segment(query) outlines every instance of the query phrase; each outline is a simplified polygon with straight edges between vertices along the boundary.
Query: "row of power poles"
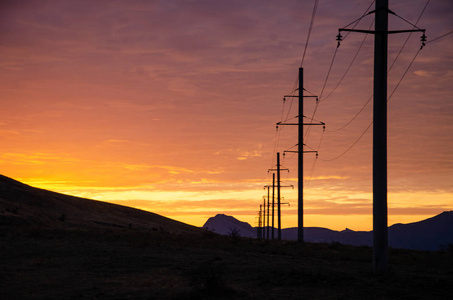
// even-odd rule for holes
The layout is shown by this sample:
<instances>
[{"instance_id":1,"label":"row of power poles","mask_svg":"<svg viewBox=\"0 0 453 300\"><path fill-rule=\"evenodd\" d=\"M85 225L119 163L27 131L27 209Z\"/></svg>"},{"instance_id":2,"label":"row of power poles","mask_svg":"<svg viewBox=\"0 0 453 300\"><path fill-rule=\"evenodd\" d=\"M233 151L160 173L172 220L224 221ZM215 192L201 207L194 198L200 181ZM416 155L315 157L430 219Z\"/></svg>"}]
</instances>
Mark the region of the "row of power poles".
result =
<instances>
[{"instance_id":1,"label":"row of power poles","mask_svg":"<svg viewBox=\"0 0 453 300\"><path fill-rule=\"evenodd\" d=\"M303 68L299 68L299 96L287 95L284 96L284 101L290 97L297 97L299 101L298 116L296 116L298 123L291 123L279 122L276 124L278 130L278 126L298 126L298 151L284 151L284 153L289 152L293 152L298 153L298 241L302 242L304 241L303 222L303 188L304 164L303 155L306 153L315 153L318 155L317 151L311 150L304 150L304 126L312 126L321 125L325 129L325 123L321 122L305 122L304 107L304 98L315 98L318 102L318 96L304 96L303 77ZM280 173L283 170L289 170L287 169L282 169L280 162L280 152L277 152L277 169L271 169L268 171L276 171L277 177L277 205L278 224L277 228L278 232L278 240L281 240L281 196L280 189L283 187L295 187L291 186L281 186ZM273 173L272 196L272 234L271 238L274 239L274 217L275 195L275 173ZM264 204L260 206L259 221L259 228L265 228L265 213L264 213L266 205ZM264 230L258 229L258 238L264 238ZM270 185L266 186L268 189L268 215L270 203L269 198L269 191ZM267 225L267 229L269 232L269 219ZM270 238L268 234L266 238Z\"/></svg>"},{"instance_id":2,"label":"row of power poles","mask_svg":"<svg viewBox=\"0 0 453 300\"><path fill-rule=\"evenodd\" d=\"M265 190L267 187L267 198L265 197L262 205L260 205L259 217L258 238L261 239L275 239L275 207L277 207L277 239L281 240L282 236L281 229L281 205L290 205L289 202L283 203L281 195L281 188L289 187L294 188L294 186L290 185L285 186L281 185L281 181L280 176L281 171L290 171L285 168L281 168L280 159L280 154L278 151L277 156L277 169L269 169L269 172L274 171L277 172L272 174L273 180L272 185L268 185L264 186ZM272 189L272 197L271 194L271 187ZM277 180L275 175L276 175L277 174Z\"/></svg>"},{"instance_id":3,"label":"row of power poles","mask_svg":"<svg viewBox=\"0 0 453 300\"><path fill-rule=\"evenodd\" d=\"M342 40L341 31L366 33L374 35L374 73L373 96L373 272L378 273L388 273L388 254L387 203L387 71L388 34L394 34L412 32L423 32L421 39L423 47L426 40L425 29L421 29L413 25L415 29L388 31L388 14L396 15L389 8L388 0L375 0L375 10L367 14L375 14L375 30L363 30L340 28L337 39L339 44ZM299 103L298 123L277 123L277 125L293 125L298 126L298 150L293 152L298 152L298 241L304 242L303 221L303 210L304 206L303 189L303 176L304 162L303 157L304 153L316 151L304 151L304 126L320 125L325 126L323 122L315 123L309 122L304 124L304 107L303 102L304 98L317 96L304 96L304 83L303 68L299 68L299 96L286 96L287 97L298 97ZM280 180L280 153L277 153L277 198L278 220L278 239L281 239ZM275 174L273 174L272 197L272 239L274 226L274 204ZM265 202L260 211L260 227L266 228L265 215ZM267 228L269 233L269 197L268 195L267 211L268 215ZM264 228L261 232L261 237L264 237Z\"/></svg>"}]
</instances>

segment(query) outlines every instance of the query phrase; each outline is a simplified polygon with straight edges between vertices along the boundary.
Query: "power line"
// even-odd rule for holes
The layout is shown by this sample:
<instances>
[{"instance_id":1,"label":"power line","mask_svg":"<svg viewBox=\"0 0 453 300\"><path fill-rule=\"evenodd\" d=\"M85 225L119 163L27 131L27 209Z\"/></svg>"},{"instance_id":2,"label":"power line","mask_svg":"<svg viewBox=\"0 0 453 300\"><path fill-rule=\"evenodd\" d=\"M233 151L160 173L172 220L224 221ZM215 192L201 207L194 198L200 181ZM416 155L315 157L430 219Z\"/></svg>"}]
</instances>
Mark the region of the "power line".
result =
<instances>
[{"instance_id":1,"label":"power line","mask_svg":"<svg viewBox=\"0 0 453 300\"><path fill-rule=\"evenodd\" d=\"M350 63L348 67L337 84L329 94L325 97L321 99L320 97L320 102L324 101L331 96L341 83L346 76L352 66L360 51L363 46L365 41L368 36L368 34L366 34L363 39L360 46L359 47ZM369 29L371 30L372 27L374 23L374 20L370 25Z\"/></svg>"},{"instance_id":2,"label":"power line","mask_svg":"<svg viewBox=\"0 0 453 300\"><path fill-rule=\"evenodd\" d=\"M418 49L418 50L408 66L400 79L390 95L387 101L388 102L389 102L401 83L404 78L421 50L422 49ZM337 159L341 157L352 149L359 141L365 134L369 129L373 123L374 122L371 122L362 134L355 140L351 146L347 148L344 152L334 158L325 160L326 159L322 159L320 160L327 161L332 161Z\"/></svg>"},{"instance_id":3,"label":"power line","mask_svg":"<svg viewBox=\"0 0 453 300\"><path fill-rule=\"evenodd\" d=\"M369 6L365 11L363 15L354 21L343 27L344 28L345 28L353 24L355 25L351 28L355 28L362 19L366 16L372 13L373 12L368 12L373 5L375 1L373 0ZM343 39L347 37L348 36L350 32L348 32Z\"/></svg>"},{"instance_id":4,"label":"power line","mask_svg":"<svg viewBox=\"0 0 453 300\"><path fill-rule=\"evenodd\" d=\"M370 128L372 126L373 122L371 122L365 130L354 142L351 146L347 148L344 152L337 156L331 159L320 159L323 161L332 161L338 159L344 155L352 149L360 140Z\"/></svg>"},{"instance_id":5,"label":"power line","mask_svg":"<svg viewBox=\"0 0 453 300\"><path fill-rule=\"evenodd\" d=\"M393 12L393 16L394 15L407 23L411 25L415 28L420 29L417 25L414 24L413 24L404 18L397 14ZM428 0L426 4L425 5L424 9L423 9L419 18L419 19L418 19L416 24L418 23L418 21L429 3L431 1L429 0Z\"/></svg>"},{"instance_id":6,"label":"power line","mask_svg":"<svg viewBox=\"0 0 453 300\"><path fill-rule=\"evenodd\" d=\"M388 102L390 101L396 90L397 90L403 79L406 75L416 58L420 52L421 51L421 47L416 53L412 60L411 61L400 79L390 95L387 101Z\"/></svg>"},{"instance_id":7,"label":"power line","mask_svg":"<svg viewBox=\"0 0 453 300\"><path fill-rule=\"evenodd\" d=\"M340 128L336 130L328 130L328 132L337 132L343 129L349 125L352 121L356 119L357 116L361 113L371 100L374 96L370 96L370 97L367 101L358 112L353 116L351 120L346 123L345 125ZM413 33L410 33L403 44L399 51L397 55L390 66L387 72L389 73L390 71L393 67L401 54L412 34ZM418 18L415 24L416 25L411 24L410 22L406 21L415 27L419 28L416 26L424 13L430 1L431 0L427 0L427 1ZM405 73L398 84L398 86L400 82L405 75ZM409 66L409 68L413 61L413 59L411 63ZM396 89L391 93L393 94ZM388 100L389 101L391 97L391 95ZM363 46L363 43L365 39L364 39L362 43ZM417 54L414 58L418 55L418 52ZM406 73L407 71L409 69L406 69ZM323 99L325 100L327 97ZM452 30L450 33L453 32ZM356 54L357 55L358 51Z\"/></svg>"},{"instance_id":8,"label":"power line","mask_svg":"<svg viewBox=\"0 0 453 300\"><path fill-rule=\"evenodd\" d=\"M303 54L302 59L300 66L301 68L303 65L303 64L305 56L307 50L308 44L313 26L316 13L318 4L318 0L315 0L310 23L307 38L305 45Z\"/></svg>"},{"instance_id":9,"label":"power line","mask_svg":"<svg viewBox=\"0 0 453 300\"><path fill-rule=\"evenodd\" d=\"M340 128L336 130L327 130L328 132L332 132L332 133L340 131L346 127L355 120L358 115L362 112L371 100L372 100L373 96L370 96L369 98L359 111L354 115L350 121L349 121L344 125Z\"/></svg>"},{"instance_id":10,"label":"power line","mask_svg":"<svg viewBox=\"0 0 453 300\"><path fill-rule=\"evenodd\" d=\"M339 43L336 48L327 73L321 92L319 97L322 101L322 96L331 72L335 59L339 47ZM347 25L346 27L354 23L355 23L353 27L354 28L358 25L362 18L369 14L368 12L370 8L371 8L375 1L373 0L372 2L361 17ZM313 117L313 119L317 111L319 103L317 101L315 108L314 107ZM308 128L304 139L308 139L309 134L310 132L310 128Z\"/></svg>"},{"instance_id":11,"label":"power line","mask_svg":"<svg viewBox=\"0 0 453 300\"><path fill-rule=\"evenodd\" d=\"M451 32L447 32L447 33L440 36L436 38L426 42L426 44L433 42L446 36L453 33L453 30L449 31Z\"/></svg>"},{"instance_id":12,"label":"power line","mask_svg":"<svg viewBox=\"0 0 453 300\"><path fill-rule=\"evenodd\" d=\"M410 32L408 36L402 46L399 52L395 58L393 62L389 68L388 73L392 68L393 66L396 62L406 45L412 34L412 32ZM430 1L431 0L427 0L427 1L418 18L416 22L415 21L415 25L405 20L407 22L412 25L413 25L413 28L418 28L417 25L419 21L424 13Z\"/></svg>"}]
</instances>

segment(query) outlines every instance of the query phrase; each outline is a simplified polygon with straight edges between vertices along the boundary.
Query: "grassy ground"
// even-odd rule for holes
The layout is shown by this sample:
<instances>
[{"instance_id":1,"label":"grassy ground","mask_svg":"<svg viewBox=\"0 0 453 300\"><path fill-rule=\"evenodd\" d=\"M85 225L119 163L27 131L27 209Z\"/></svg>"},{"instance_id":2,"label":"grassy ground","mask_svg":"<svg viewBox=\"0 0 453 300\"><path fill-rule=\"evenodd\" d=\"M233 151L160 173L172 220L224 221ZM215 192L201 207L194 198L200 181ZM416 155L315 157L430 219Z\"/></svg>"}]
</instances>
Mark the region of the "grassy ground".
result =
<instances>
[{"instance_id":1,"label":"grassy ground","mask_svg":"<svg viewBox=\"0 0 453 300\"><path fill-rule=\"evenodd\" d=\"M203 234L170 234L160 229L145 231L126 229L98 230L30 230L23 228L13 232L0 229L0 299L7 299L450 299L453 294L453 256L451 252L426 252L403 250L390 250L391 269L387 276L375 276L371 270L371 249L366 247L354 247L337 244L300 244L293 242L274 242L224 237L207 232Z\"/></svg>"}]
</instances>

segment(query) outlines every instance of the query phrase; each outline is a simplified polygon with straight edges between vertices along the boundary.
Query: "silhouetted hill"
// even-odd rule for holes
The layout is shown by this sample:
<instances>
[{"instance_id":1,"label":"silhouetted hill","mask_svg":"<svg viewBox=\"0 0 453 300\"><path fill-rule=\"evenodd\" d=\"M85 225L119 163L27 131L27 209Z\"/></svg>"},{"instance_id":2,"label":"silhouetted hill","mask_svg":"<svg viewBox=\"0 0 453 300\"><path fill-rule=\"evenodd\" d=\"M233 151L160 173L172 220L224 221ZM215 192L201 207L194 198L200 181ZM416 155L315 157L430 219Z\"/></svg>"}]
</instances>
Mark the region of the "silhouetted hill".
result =
<instances>
[{"instance_id":1,"label":"silhouetted hill","mask_svg":"<svg viewBox=\"0 0 453 300\"><path fill-rule=\"evenodd\" d=\"M240 221L233 217L222 214L218 214L214 217L210 217L207 221L203 226L204 229L210 230L219 234L226 235L230 235L231 231L235 229L239 232L240 236L245 237L256 238L256 229L246 222Z\"/></svg>"},{"instance_id":2,"label":"silhouetted hill","mask_svg":"<svg viewBox=\"0 0 453 300\"><path fill-rule=\"evenodd\" d=\"M434 217L418 222L406 224L397 224L390 226L388 230L390 247L397 248L420 250L437 250L448 245L453 244L453 211L446 211ZM326 243L337 242L348 245L359 246L372 246L373 240L373 233L364 231L355 231L348 229L341 231L337 231L324 228L314 227L304 227L304 238L306 242ZM251 227L249 224L245 225L240 221L228 216L222 215L222 218L217 218L218 214L215 218L216 222L211 221L208 229L212 230L221 234L227 234L219 228L224 228L228 226L223 223L228 217L228 224L240 223L245 227ZM297 228L286 228L282 230L282 239L293 240L297 240ZM277 238L277 231L275 228L274 235ZM256 233L251 233L251 237L255 237Z\"/></svg>"},{"instance_id":3,"label":"silhouetted hill","mask_svg":"<svg viewBox=\"0 0 453 300\"><path fill-rule=\"evenodd\" d=\"M437 250L441 247L449 244L453 244L453 211L446 211L431 218L417 222L408 224L396 224L389 227L389 244L395 248L401 248L425 250Z\"/></svg>"},{"instance_id":4,"label":"silhouetted hill","mask_svg":"<svg viewBox=\"0 0 453 300\"><path fill-rule=\"evenodd\" d=\"M124 228L137 230L162 229L169 232L203 232L199 228L175 221L153 213L124 206L66 195L32 187L7 177L0 175L0 224L3 228L8 225L17 227L24 226L40 229L46 228L51 229L75 228L86 229L105 229Z\"/></svg>"}]
</instances>

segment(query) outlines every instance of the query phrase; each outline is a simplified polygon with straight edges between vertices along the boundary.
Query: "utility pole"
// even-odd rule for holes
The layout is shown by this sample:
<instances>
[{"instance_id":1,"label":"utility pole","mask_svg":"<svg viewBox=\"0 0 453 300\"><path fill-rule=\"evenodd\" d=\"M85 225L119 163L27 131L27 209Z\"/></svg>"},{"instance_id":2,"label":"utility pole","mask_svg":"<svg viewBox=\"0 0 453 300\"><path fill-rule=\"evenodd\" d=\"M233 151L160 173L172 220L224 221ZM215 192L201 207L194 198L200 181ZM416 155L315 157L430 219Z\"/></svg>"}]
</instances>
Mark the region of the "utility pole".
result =
<instances>
[{"instance_id":1,"label":"utility pole","mask_svg":"<svg viewBox=\"0 0 453 300\"><path fill-rule=\"evenodd\" d=\"M281 191L280 183L281 185L280 174L280 154L281 153L277 152L277 200L278 222L278 240L281 240L281 196L280 189Z\"/></svg>"},{"instance_id":2,"label":"utility pole","mask_svg":"<svg viewBox=\"0 0 453 300\"><path fill-rule=\"evenodd\" d=\"M303 68L299 68L299 99L298 116L299 114L298 123L298 234L297 239L300 243L304 241L304 236L303 229L304 225L303 214L304 205L303 198L303 170L303 144L303 133L304 135L303 126L304 107L303 102L303 86L304 88L303 79Z\"/></svg>"},{"instance_id":3,"label":"utility pole","mask_svg":"<svg viewBox=\"0 0 453 300\"><path fill-rule=\"evenodd\" d=\"M375 25L374 60L373 112L373 215L373 268L376 273L386 273L388 270L388 222L387 218L388 214L387 203L387 63L388 41L388 0L376 0Z\"/></svg>"},{"instance_id":4,"label":"utility pole","mask_svg":"<svg viewBox=\"0 0 453 300\"><path fill-rule=\"evenodd\" d=\"M269 239L269 212L270 203L269 202L270 198L269 200L269 187L267 187L267 239Z\"/></svg>"},{"instance_id":5,"label":"utility pole","mask_svg":"<svg viewBox=\"0 0 453 300\"><path fill-rule=\"evenodd\" d=\"M289 169L282 169L280 163L280 152L277 152L277 169L269 169L269 171L277 171L277 210L278 236L278 240L281 240L281 195L280 191L282 186L281 185L280 174L281 170L284 170L289 171ZM274 203L274 192L275 182L275 178L273 175L273 205ZM274 218L272 218L272 226L274 226ZM273 233L274 229L272 229L272 238L274 238ZM272 208L273 212L273 217L274 215L274 207Z\"/></svg>"},{"instance_id":6,"label":"utility pole","mask_svg":"<svg viewBox=\"0 0 453 300\"><path fill-rule=\"evenodd\" d=\"M267 188L267 221L266 238L269 239L269 230L270 228L269 219L270 213L269 215L270 205L270 187L272 187L272 185L267 185L263 187L266 188Z\"/></svg>"},{"instance_id":7,"label":"utility pole","mask_svg":"<svg viewBox=\"0 0 453 300\"><path fill-rule=\"evenodd\" d=\"M275 173L273 173L273 177L272 192L272 237L271 235L272 241L274 238L274 231L275 226L274 222L275 198Z\"/></svg>"},{"instance_id":8,"label":"utility pole","mask_svg":"<svg viewBox=\"0 0 453 300\"><path fill-rule=\"evenodd\" d=\"M375 31L367 30L339 29L338 39L338 46L342 40L341 31L350 31L374 34L374 74L373 97L373 269L374 273L382 274L388 272L388 218L387 195L387 64L388 42L388 35L396 33L421 31L423 34L421 38L422 42L426 41L425 29L388 31L388 14L396 14L388 8L388 0L375 0L375 10L368 14L375 13Z\"/></svg>"},{"instance_id":9,"label":"utility pole","mask_svg":"<svg viewBox=\"0 0 453 300\"><path fill-rule=\"evenodd\" d=\"M304 167L304 163L303 154L310 152L318 152L314 151L304 151L303 146L305 145L303 140L304 130L304 125L322 125L325 130L325 123L321 122L317 123L304 123L304 103L303 101L304 97L316 98L316 101L318 101L318 96L304 96L304 75L303 68L299 68L299 87L298 89L299 95L297 96L288 95L284 96L284 101L286 97L297 97L299 102L298 113L298 123L283 123L281 122L277 123L277 129L279 125L293 125L298 126L298 151L284 151L287 152L298 152L298 236L297 240L300 242L304 242L304 231L303 233L304 221L303 215L304 205L303 192L304 186L303 181Z\"/></svg>"},{"instance_id":10,"label":"utility pole","mask_svg":"<svg viewBox=\"0 0 453 300\"><path fill-rule=\"evenodd\" d=\"M261 239L262 233L261 223L261 219L262 213L261 215L262 210L262 206L260 203L260 208L258 218L259 216L258 221L258 226L257 235L257 239Z\"/></svg>"},{"instance_id":11,"label":"utility pole","mask_svg":"<svg viewBox=\"0 0 453 300\"><path fill-rule=\"evenodd\" d=\"M266 237L266 234L265 236L266 230L266 197L263 197L263 241Z\"/></svg>"}]
</instances>

